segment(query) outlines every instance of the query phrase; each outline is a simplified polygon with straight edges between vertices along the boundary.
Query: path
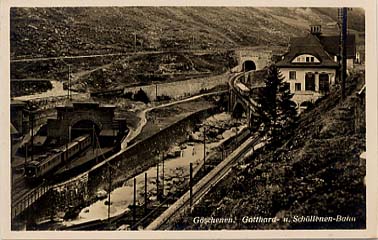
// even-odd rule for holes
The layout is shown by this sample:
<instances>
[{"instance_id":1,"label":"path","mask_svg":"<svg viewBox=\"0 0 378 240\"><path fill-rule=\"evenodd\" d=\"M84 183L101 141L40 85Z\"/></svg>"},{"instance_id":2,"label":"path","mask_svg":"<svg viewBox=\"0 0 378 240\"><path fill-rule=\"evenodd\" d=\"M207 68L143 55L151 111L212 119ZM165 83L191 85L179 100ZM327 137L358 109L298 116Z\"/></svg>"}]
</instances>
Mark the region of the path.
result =
<instances>
[{"instance_id":1,"label":"path","mask_svg":"<svg viewBox=\"0 0 378 240\"><path fill-rule=\"evenodd\" d=\"M121 145L121 149L126 149L127 147L127 143L128 143L140 134L147 122L146 116L147 112L157 109L171 106L177 104L190 101L206 96L215 95L226 91L220 91L218 92L214 92L197 95L192 97L172 102L164 104L157 106L155 106L145 109L139 113L138 112L138 117L141 119L136 129L134 130L131 129L128 135L122 143Z\"/></svg>"}]
</instances>

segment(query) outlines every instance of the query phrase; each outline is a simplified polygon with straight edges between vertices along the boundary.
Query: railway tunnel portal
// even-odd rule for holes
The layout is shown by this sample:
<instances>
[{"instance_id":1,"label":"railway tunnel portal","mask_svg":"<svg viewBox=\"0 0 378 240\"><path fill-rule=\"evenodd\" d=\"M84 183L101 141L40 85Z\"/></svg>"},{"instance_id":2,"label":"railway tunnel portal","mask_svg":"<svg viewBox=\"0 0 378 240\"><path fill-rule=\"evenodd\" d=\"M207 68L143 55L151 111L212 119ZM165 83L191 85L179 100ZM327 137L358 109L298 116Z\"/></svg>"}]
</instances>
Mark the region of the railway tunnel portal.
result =
<instances>
[{"instance_id":1,"label":"railway tunnel portal","mask_svg":"<svg viewBox=\"0 0 378 240\"><path fill-rule=\"evenodd\" d=\"M254 70L260 70L269 65L272 61L273 51L261 50L254 48L243 48L235 51L235 53L237 57L238 62L238 66L236 70L238 72L246 72Z\"/></svg>"},{"instance_id":2,"label":"railway tunnel portal","mask_svg":"<svg viewBox=\"0 0 378 240\"><path fill-rule=\"evenodd\" d=\"M56 107L57 113L57 117L53 119L48 119L47 126L47 136L51 138L56 139L59 144L61 144L71 140L78 136L85 134L85 133L94 134L103 140L109 138L115 139L118 135L123 134L126 130L126 120L120 118L116 120L114 111L116 107L113 105L103 105L96 102L75 102L73 103Z\"/></svg>"},{"instance_id":3,"label":"railway tunnel portal","mask_svg":"<svg viewBox=\"0 0 378 240\"><path fill-rule=\"evenodd\" d=\"M254 61L252 60L245 60L243 63L243 71L245 72L249 71L256 70L256 65Z\"/></svg>"}]
</instances>

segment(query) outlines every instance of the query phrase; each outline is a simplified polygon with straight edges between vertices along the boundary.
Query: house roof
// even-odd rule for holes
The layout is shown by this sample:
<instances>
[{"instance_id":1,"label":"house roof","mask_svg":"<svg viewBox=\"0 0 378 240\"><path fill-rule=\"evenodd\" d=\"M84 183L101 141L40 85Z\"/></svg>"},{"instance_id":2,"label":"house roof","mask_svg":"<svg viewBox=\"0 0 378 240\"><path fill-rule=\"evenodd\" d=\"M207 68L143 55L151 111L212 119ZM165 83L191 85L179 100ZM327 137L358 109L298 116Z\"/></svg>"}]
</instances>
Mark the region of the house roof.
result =
<instances>
[{"instance_id":1,"label":"house roof","mask_svg":"<svg viewBox=\"0 0 378 240\"><path fill-rule=\"evenodd\" d=\"M330 54L335 55L339 55L339 43L340 37L338 36L325 36L321 35L320 34L319 39L325 50ZM348 34L347 37L346 46L347 58L355 58L356 52L356 39L354 34Z\"/></svg>"},{"instance_id":2,"label":"house roof","mask_svg":"<svg viewBox=\"0 0 378 240\"><path fill-rule=\"evenodd\" d=\"M325 50L320 41L320 40L311 34L306 35L308 36L303 37L291 38L289 50L283 57L285 57L275 65L279 67L320 67L337 68L338 65L333 59ZM292 63L293 59L298 56L303 54L309 54L314 56L321 62L315 63L317 62L298 62Z\"/></svg>"}]
</instances>

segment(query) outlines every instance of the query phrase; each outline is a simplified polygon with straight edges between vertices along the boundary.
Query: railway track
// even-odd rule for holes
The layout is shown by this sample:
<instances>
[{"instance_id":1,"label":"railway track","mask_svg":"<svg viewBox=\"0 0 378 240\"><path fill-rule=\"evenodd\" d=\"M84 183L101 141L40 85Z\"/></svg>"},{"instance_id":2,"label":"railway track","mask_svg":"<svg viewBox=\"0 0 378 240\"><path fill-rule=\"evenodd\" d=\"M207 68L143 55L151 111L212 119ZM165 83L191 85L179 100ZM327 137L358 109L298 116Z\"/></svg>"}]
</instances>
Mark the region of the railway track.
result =
<instances>
[{"instance_id":1,"label":"railway track","mask_svg":"<svg viewBox=\"0 0 378 240\"><path fill-rule=\"evenodd\" d=\"M252 147L258 143L262 137L254 136L248 139L242 144L234 151L223 161L197 183L192 189L192 206L190 206L190 192L189 190L179 199L157 218L144 229L147 230L156 230L163 226L169 221L176 218L182 214L186 210L192 207L214 187L223 177L227 175L236 162L245 156L246 153L250 151Z\"/></svg>"}]
</instances>

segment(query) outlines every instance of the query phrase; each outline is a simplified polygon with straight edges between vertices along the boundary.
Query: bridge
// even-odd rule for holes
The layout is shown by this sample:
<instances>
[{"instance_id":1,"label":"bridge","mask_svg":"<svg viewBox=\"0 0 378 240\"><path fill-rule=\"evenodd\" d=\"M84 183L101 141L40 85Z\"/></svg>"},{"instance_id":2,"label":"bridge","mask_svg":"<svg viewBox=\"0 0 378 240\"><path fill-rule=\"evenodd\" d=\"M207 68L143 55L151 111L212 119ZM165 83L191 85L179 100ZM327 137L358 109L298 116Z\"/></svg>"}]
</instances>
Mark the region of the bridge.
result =
<instances>
[{"instance_id":1,"label":"bridge","mask_svg":"<svg viewBox=\"0 0 378 240\"><path fill-rule=\"evenodd\" d=\"M248 127L251 128L256 127L255 123L259 115L258 111L259 105L256 100L257 96L252 90L259 89L265 86L260 83L258 83L248 87L246 87L246 84L242 82L246 75L253 73L253 71L246 73L239 73L234 75L230 78L229 85L229 110L233 116L238 118L242 117L243 113L247 116ZM245 88L241 87L244 86Z\"/></svg>"},{"instance_id":2,"label":"bridge","mask_svg":"<svg viewBox=\"0 0 378 240\"><path fill-rule=\"evenodd\" d=\"M269 65L273 62L273 56L279 50L268 50L255 47L251 47L247 48L241 48L234 50L239 64L231 71L235 73L229 80L229 111L236 117L240 117L244 114L246 115L250 128L256 127L255 121L259 116L258 109L259 105L256 101L258 96L257 94L259 90L265 86L261 78L255 75L258 71Z\"/></svg>"}]
</instances>

